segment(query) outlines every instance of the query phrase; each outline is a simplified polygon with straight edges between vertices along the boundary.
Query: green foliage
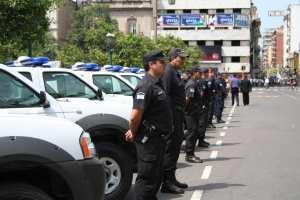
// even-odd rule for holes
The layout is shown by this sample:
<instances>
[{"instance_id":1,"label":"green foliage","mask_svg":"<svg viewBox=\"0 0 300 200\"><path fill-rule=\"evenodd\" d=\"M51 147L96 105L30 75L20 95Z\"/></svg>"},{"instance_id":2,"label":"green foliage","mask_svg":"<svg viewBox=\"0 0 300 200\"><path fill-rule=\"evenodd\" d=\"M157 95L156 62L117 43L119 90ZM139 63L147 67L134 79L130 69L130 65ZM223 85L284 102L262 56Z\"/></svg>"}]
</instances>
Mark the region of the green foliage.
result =
<instances>
[{"instance_id":1,"label":"green foliage","mask_svg":"<svg viewBox=\"0 0 300 200\"><path fill-rule=\"evenodd\" d=\"M187 46L184 42L184 41L179 38L175 37L170 35L171 36L162 37L158 37L156 45L156 48L159 49L163 50L166 55L168 55L169 51L173 48L175 47L178 48L186 49L187 47Z\"/></svg>"},{"instance_id":2,"label":"green foliage","mask_svg":"<svg viewBox=\"0 0 300 200\"><path fill-rule=\"evenodd\" d=\"M108 8L101 5L89 5L75 12L74 18L72 26L72 31L70 35L70 42L86 51L89 49L100 49L104 51L106 48L105 42L107 33L118 33L118 26L116 21L111 19L108 12Z\"/></svg>"},{"instance_id":3,"label":"green foliage","mask_svg":"<svg viewBox=\"0 0 300 200\"><path fill-rule=\"evenodd\" d=\"M57 58L57 60L60 60L63 66L69 66L75 63L76 62L81 61L85 61L85 54L82 50L76 46L71 44L68 44L63 47L62 47L58 53Z\"/></svg>"}]
</instances>

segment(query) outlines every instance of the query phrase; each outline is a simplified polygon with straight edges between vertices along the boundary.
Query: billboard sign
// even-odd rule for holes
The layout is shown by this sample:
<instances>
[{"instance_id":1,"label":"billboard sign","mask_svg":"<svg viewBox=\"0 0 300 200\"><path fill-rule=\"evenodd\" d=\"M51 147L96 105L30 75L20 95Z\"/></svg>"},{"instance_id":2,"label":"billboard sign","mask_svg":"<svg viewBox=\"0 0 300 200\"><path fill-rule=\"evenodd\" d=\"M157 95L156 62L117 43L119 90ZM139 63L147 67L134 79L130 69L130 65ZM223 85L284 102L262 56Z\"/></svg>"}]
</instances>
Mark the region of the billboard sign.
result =
<instances>
[{"instance_id":1,"label":"billboard sign","mask_svg":"<svg viewBox=\"0 0 300 200\"><path fill-rule=\"evenodd\" d=\"M203 63L221 63L222 57L222 50L221 46L204 46L200 47L202 52L202 56L201 61Z\"/></svg>"},{"instance_id":2,"label":"billboard sign","mask_svg":"<svg viewBox=\"0 0 300 200\"><path fill-rule=\"evenodd\" d=\"M181 15L181 26L189 26L198 27L202 27L206 26L206 24L205 17L203 15L195 14L184 14L186 15Z\"/></svg>"},{"instance_id":3,"label":"billboard sign","mask_svg":"<svg viewBox=\"0 0 300 200\"><path fill-rule=\"evenodd\" d=\"M219 26L233 26L234 24L234 18L233 14L217 14L216 17L216 25Z\"/></svg>"},{"instance_id":4,"label":"billboard sign","mask_svg":"<svg viewBox=\"0 0 300 200\"><path fill-rule=\"evenodd\" d=\"M249 17L247 15L235 14L234 23L236 27L249 27L250 23L249 25Z\"/></svg>"},{"instance_id":5,"label":"billboard sign","mask_svg":"<svg viewBox=\"0 0 300 200\"><path fill-rule=\"evenodd\" d=\"M180 17L177 15L164 15L160 16L162 17L162 25L165 26L179 26L180 24Z\"/></svg>"}]
</instances>

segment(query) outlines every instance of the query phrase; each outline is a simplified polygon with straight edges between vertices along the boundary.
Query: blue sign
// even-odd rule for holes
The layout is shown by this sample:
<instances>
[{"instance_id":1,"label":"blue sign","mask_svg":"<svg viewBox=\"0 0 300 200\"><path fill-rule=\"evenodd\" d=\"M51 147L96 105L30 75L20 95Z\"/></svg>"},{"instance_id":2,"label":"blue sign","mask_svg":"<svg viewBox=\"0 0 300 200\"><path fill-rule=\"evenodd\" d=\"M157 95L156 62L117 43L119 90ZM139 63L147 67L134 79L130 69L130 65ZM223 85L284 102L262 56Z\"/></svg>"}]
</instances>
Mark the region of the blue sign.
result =
<instances>
[{"instance_id":1,"label":"blue sign","mask_svg":"<svg viewBox=\"0 0 300 200\"><path fill-rule=\"evenodd\" d=\"M238 27L249 27L249 17L247 15L235 14L235 21L234 19L235 23L235 26Z\"/></svg>"},{"instance_id":2,"label":"blue sign","mask_svg":"<svg viewBox=\"0 0 300 200\"><path fill-rule=\"evenodd\" d=\"M217 25L220 26L233 26L234 24L234 18L233 14L217 14Z\"/></svg>"},{"instance_id":3,"label":"blue sign","mask_svg":"<svg viewBox=\"0 0 300 200\"><path fill-rule=\"evenodd\" d=\"M166 26L179 26L180 24L180 17L177 15L165 15L161 16L163 17L163 25Z\"/></svg>"},{"instance_id":4,"label":"blue sign","mask_svg":"<svg viewBox=\"0 0 300 200\"><path fill-rule=\"evenodd\" d=\"M207 25L205 24L205 20L204 16L195 14L187 14L185 15L181 15L181 26L196 26L198 27Z\"/></svg>"}]
</instances>

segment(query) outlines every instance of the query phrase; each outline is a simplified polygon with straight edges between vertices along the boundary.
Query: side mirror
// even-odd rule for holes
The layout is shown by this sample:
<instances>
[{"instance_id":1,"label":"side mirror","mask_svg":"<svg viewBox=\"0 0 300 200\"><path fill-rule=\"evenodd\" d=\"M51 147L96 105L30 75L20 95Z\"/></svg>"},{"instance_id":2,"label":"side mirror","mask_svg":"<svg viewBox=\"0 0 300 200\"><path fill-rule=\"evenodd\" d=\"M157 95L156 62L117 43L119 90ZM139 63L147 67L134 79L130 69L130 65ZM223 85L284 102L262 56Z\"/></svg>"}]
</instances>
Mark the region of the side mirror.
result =
<instances>
[{"instance_id":1,"label":"side mirror","mask_svg":"<svg viewBox=\"0 0 300 200\"><path fill-rule=\"evenodd\" d=\"M101 89L98 89L97 92L97 96L99 100L103 100L103 94Z\"/></svg>"},{"instance_id":2,"label":"side mirror","mask_svg":"<svg viewBox=\"0 0 300 200\"><path fill-rule=\"evenodd\" d=\"M46 94L44 91L41 91L39 95L40 99L40 104L43 105L44 108L49 108L50 106L50 104L47 99Z\"/></svg>"}]
</instances>

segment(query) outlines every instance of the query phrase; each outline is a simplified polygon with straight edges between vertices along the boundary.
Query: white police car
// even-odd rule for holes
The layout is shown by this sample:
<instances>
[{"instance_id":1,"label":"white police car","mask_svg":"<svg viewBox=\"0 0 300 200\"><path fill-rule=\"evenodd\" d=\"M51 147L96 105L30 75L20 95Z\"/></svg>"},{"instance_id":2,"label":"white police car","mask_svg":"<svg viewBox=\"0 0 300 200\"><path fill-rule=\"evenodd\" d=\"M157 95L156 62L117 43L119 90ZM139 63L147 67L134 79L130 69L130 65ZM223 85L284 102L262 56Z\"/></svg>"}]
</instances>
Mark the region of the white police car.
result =
<instances>
[{"instance_id":1,"label":"white police car","mask_svg":"<svg viewBox=\"0 0 300 200\"><path fill-rule=\"evenodd\" d=\"M109 102L101 100L102 96L96 87L87 83L70 70L58 68L32 67L7 67L0 64L0 103L7 104L5 109L0 109L0 113L20 114L24 114L28 115L35 114L59 117L67 119L77 123L86 131L90 132L92 139L96 146L97 151L101 160L105 166L107 177L105 193L105 199L120 199L127 193L131 185L132 181L134 165L136 158L134 144L125 142L124 138L124 134L128 127L128 119L131 107L113 102ZM40 99L44 99L44 104L40 104ZM24 75L33 81L31 83ZM19 71L23 76L15 71Z\"/></svg>"},{"instance_id":2,"label":"white police car","mask_svg":"<svg viewBox=\"0 0 300 200\"><path fill-rule=\"evenodd\" d=\"M78 125L63 119L30 115L22 115L0 114L0 200L16 199L37 200L54 200L58 199L65 200L103 200L105 184L105 175L103 166L99 159L94 158L95 154L94 146L88 133L84 132ZM0 110L7 109L14 109L14 107L23 107L30 108L31 105L35 107L45 105L44 100L34 93L26 99L13 99L1 94L0 106Z\"/></svg>"}]
</instances>

